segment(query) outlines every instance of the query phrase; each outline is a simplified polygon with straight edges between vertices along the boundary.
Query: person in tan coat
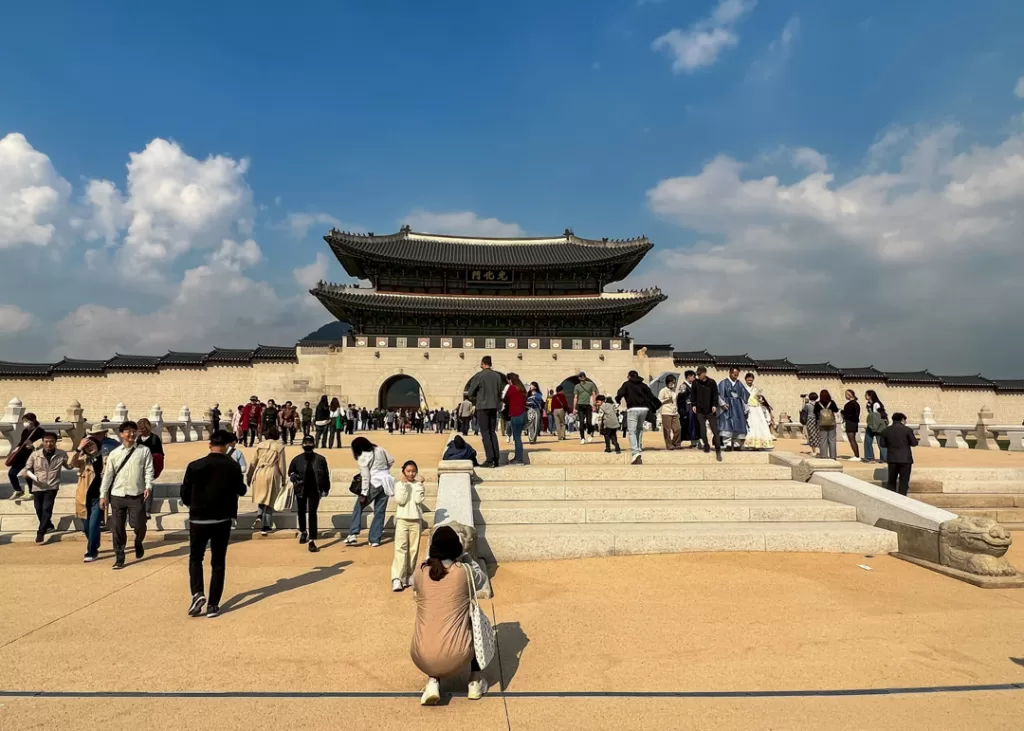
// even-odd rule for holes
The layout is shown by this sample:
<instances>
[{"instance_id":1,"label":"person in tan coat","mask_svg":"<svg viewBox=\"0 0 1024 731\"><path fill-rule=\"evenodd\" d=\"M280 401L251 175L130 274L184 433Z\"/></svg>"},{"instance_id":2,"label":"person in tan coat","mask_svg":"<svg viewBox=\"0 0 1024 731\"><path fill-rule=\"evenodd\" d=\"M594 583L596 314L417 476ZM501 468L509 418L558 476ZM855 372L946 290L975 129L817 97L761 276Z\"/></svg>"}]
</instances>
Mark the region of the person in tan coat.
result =
<instances>
[{"instance_id":1,"label":"person in tan coat","mask_svg":"<svg viewBox=\"0 0 1024 731\"><path fill-rule=\"evenodd\" d=\"M480 591L486 584L486 578L479 566L463 553L463 547L457 534L452 528L443 525L434 529L427 560L416 571L412 580L417 610L411 652L413 663L429 678L421 699L421 705L434 705L440 701L440 679L458 675L469 662L471 671L468 696L472 700L480 699L488 687L475 656L472 622L470 614L471 602L467 571L471 574L475 587Z\"/></svg>"},{"instance_id":2,"label":"person in tan coat","mask_svg":"<svg viewBox=\"0 0 1024 731\"><path fill-rule=\"evenodd\" d=\"M274 528L273 519L274 512L287 509L290 486L286 480L287 468L284 444L279 441L280 433L275 425L266 430L266 439L257 446L256 453L250 468L249 483L254 502L258 505L258 516L253 525L253 530L260 529L263 535L267 535Z\"/></svg>"}]
</instances>

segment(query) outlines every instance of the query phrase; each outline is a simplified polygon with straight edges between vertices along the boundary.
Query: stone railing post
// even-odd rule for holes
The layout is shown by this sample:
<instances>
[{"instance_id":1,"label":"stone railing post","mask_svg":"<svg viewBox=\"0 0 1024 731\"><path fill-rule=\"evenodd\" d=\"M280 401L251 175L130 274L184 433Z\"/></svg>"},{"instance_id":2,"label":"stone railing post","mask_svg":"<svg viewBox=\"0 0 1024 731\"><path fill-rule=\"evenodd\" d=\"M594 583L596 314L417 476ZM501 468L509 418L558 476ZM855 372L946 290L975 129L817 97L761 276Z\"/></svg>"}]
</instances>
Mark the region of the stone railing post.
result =
<instances>
[{"instance_id":1,"label":"stone railing post","mask_svg":"<svg viewBox=\"0 0 1024 731\"><path fill-rule=\"evenodd\" d=\"M128 409L123 402L118 402L113 409L113 414L112 423L119 425L128 420Z\"/></svg>"},{"instance_id":2,"label":"stone railing post","mask_svg":"<svg viewBox=\"0 0 1024 731\"><path fill-rule=\"evenodd\" d=\"M987 406L983 406L978 415L978 420L975 429L976 442L975 449L979 450L994 451L1000 451L999 447L994 434L989 429L993 421L993 413Z\"/></svg>"},{"instance_id":3,"label":"stone railing post","mask_svg":"<svg viewBox=\"0 0 1024 731\"><path fill-rule=\"evenodd\" d=\"M3 450L3 456L5 456L18 445L24 428L22 420L26 410L22 402L16 396L10 400L5 409L2 417L0 417L0 423L10 426L2 432L8 444Z\"/></svg>"},{"instance_id":4,"label":"stone railing post","mask_svg":"<svg viewBox=\"0 0 1024 731\"><path fill-rule=\"evenodd\" d=\"M940 443L934 434L932 428L936 423L934 419L933 410L929 407L925 407L922 412L919 428L918 438L920 447L939 447Z\"/></svg>"},{"instance_id":5,"label":"stone railing post","mask_svg":"<svg viewBox=\"0 0 1024 731\"><path fill-rule=\"evenodd\" d=\"M179 420L182 424L183 442L192 442L192 421L190 409L185 405L183 405L179 413Z\"/></svg>"},{"instance_id":6,"label":"stone railing post","mask_svg":"<svg viewBox=\"0 0 1024 731\"><path fill-rule=\"evenodd\" d=\"M164 423L162 409L158 404L154 404L151 408L148 415L153 433L157 434L163 440Z\"/></svg>"},{"instance_id":7,"label":"stone railing post","mask_svg":"<svg viewBox=\"0 0 1024 731\"><path fill-rule=\"evenodd\" d=\"M962 436L962 430L957 428L948 428L943 430L946 438L946 442L945 447L955 449L968 449L969 446Z\"/></svg>"},{"instance_id":8,"label":"stone railing post","mask_svg":"<svg viewBox=\"0 0 1024 731\"><path fill-rule=\"evenodd\" d=\"M1024 452L1024 426L1020 431L1010 431L1006 433L1010 442L1008 451L1013 452Z\"/></svg>"},{"instance_id":9,"label":"stone railing post","mask_svg":"<svg viewBox=\"0 0 1024 731\"><path fill-rule=\"evenodd\" d=\"M66 410L65 420L72 425L68 433L72 443L73 448L77 448L82 439L85 437L85 426L84 411L80 403L76 400L70 404Z\"/></svg>"},{"instance_id":10,"label":"stone railing post","mask_svg":"<svg viewBox=\"0 0 1024 731\"><path fill-rule=\"evenodd\" d=\"M225 414L221 421L223 428L229 431L233 431L233 418L234 414L233 410L229 408Z\"/></svg>"}]
</instances>

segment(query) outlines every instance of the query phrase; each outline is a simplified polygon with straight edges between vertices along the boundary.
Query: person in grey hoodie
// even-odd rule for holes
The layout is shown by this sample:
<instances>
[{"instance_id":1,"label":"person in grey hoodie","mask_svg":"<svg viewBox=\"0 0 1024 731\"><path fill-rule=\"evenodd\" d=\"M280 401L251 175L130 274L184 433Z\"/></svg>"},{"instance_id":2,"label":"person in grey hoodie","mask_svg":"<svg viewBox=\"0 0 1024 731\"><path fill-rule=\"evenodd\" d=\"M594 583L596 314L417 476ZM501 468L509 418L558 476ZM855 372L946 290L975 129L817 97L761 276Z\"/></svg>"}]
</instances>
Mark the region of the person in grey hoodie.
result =
<instances>
[{"instance_id":1,"label":"person in grey hoodie","mask_svg":"<svg viewBox=\"0 0 1024 731\"><path fill-rule=\"evenodd\" d=\"M481 360L481 370L471 378L467 387L466 398L475 404L485 455L484 467L497 467L500 455L496 431L498 410L501 406L501 394L506 381L504 375L492 369L492 358L486 354Z\"/></svg>"}]
</instances>

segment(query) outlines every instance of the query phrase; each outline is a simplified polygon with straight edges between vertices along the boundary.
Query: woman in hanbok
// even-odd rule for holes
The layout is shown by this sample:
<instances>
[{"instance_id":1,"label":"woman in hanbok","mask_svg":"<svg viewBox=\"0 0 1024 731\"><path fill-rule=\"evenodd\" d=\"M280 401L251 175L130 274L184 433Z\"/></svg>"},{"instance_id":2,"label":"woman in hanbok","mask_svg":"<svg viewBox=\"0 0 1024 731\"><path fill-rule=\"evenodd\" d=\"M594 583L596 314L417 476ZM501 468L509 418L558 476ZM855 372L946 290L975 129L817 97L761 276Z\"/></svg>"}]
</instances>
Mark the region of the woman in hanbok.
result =
<instances>
[{"instance_id":1,"label":"woman in hanbok","mask_svg":"<svg viewBox=\"0 0 1024 731\"><path fill-rule=\"evenodd\" d=\"M258 506L258 516L253 526L254 530L259 529L264 536L274 529L273 513L288 510L291 506L292 489L290 483L286 480L287 468L284 444L279 441L280 433L276 425L267 428L266 439L257 446L256 453L250 468L249 483L254 501Z\"/></svg>"},{"instance_id":2,"label":"woman in hanbok","mask_svg":"<svg viewBox=\"0 0 1024 731\"><path fill-rule=\"evenodd\" d=\"M768 415L762 403L762 393L759 387L754 386L754 377L753 373L748 373L745 378L749 395L747 404L748 408L747 421L747 431L744 448L771 450L774 445L774 440L771 432Z\"/></svg>"}]
</instances>

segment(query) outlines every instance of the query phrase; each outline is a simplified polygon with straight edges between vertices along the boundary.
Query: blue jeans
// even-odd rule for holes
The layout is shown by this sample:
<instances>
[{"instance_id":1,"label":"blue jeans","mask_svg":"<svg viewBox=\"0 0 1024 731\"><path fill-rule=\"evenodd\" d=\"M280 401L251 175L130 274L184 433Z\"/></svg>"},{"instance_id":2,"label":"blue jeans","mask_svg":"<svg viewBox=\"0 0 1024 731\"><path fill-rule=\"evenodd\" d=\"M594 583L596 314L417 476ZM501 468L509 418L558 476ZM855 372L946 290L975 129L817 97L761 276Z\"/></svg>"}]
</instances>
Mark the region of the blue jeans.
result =
<instances>
[{"instance_id":1,"label":"blue jeans","mask_svg":"<svg viewBox=\"0 0 1024 731\"><path fill-rule=\"evenodd\" d=\"M642 452L643 447L642 442L643 428L647 418L648 410L646 407L635 407L627 409L627 429L631 452L634 455Z\"/></svg>"},{"instance_id":2,"label":"blue jeans","mask_svg":"<svg viewBox=\"0 0 1024 731\"><path fill-rule=\"evenodd\" d=\"M864 440L864 460L871 461L875 460L874 451L874 442L878 435L870 430L866 430ZM887 456L887 449L879 445L880 456L881 462L886 462Z\"/></svg>"},{"instance_id":3,"label":"blue jeans","mask_svg":"<svg viewBox=\"0 0 1024 731\"><path fill-rule=\"evenodd\" d=\"M86 555L94 558L98 556L100 546L101 530L103 519L103 513L100 509L98 498L88 499L86 504L87 513L87 517L83 522L83 530L87 539L87 546Z\"/></svg>"},{"instance_id":4,"label":"blue jeans","mask_svg":"<svg viewBox=\"0 0 1024 731\"><path fill-rule=\"evenodd\" d=\"M369 543L380 543L385 525L388 496L383 489L380 489L372 501L373 517L369 530ZM357 498L354 504L349 532L349 536L358 536L361 531L362 518L364 507Z\"/></svg>"},{"instance_id":5,"label":"blue jeans","mask_svg":"<svg viewBox=\"0 0 1024 731\"><path fill-rule=\"evenodd\" d=\"M522 435L523 430L526 419L526 412L518 416L511 417L509 422L514 445L514 459L519 462L523 462L524 456L523 452Z\"/></svg>"}]
</instances>

